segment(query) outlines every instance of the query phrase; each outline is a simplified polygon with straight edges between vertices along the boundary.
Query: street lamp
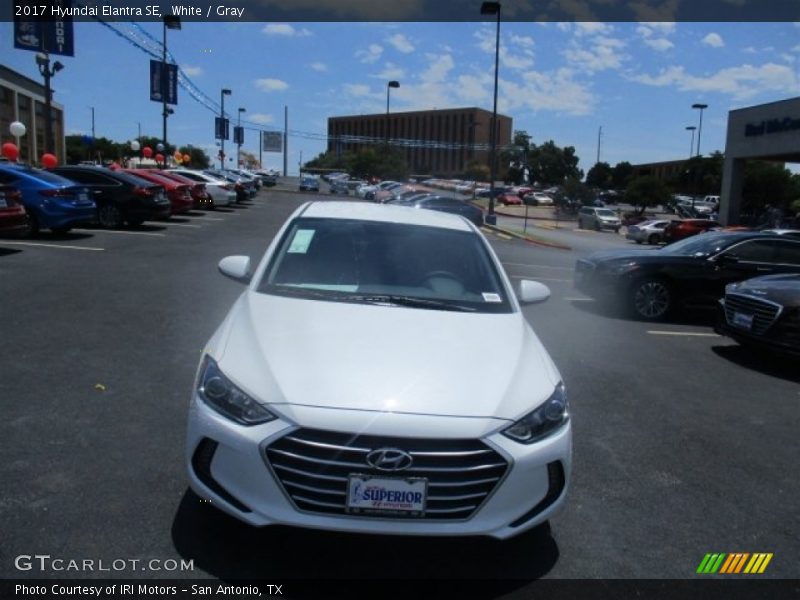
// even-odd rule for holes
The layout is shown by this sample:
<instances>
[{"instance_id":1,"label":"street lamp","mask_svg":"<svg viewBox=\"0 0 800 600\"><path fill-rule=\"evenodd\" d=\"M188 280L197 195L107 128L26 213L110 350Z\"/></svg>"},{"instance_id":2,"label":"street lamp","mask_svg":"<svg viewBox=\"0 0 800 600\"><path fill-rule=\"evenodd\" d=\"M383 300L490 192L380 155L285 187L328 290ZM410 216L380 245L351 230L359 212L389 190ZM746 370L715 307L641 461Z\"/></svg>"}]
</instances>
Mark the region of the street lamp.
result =
<instances>
[{"instance_id":1,"label":"street lamp","mask_svg":"<svg viewBox=\"0 0 800 600\"><path fill-rule=\"evenodd\" d=\"M175 112L167 107L168 76L167 63L167 29L180 30L181 26L180 17L173 15L165 15L163 18L163 32L162 55L161 82L162 99L163 109L162 113L163 123L163 133L162 140L165 147L165 151L168 151L167 134L167 117Z\"/></svg>"},{"instance_id":2,"label":"street lamp","mask_svg":"<svg viewBox=\"0 0 800 600\"><path fill-rule=\"evenodd\" d=\"M700 111L699 126L697 140L697 156L700 156L700 144L702 129L702 124L703 110L707 108L708 104L696 103L692 105L692 109L699 109Z\"/></svg>"},{"instance_id":3,"label":"street lamp","mask_svg":"<svg viewBox=\"0 0 800 600\"><path fill-rule=\"evenodd\" d=\"M391 88L399 88L400 86L398 81L393 80L387 83L387 94L386 113L385 136L385 142L388 146L389 134L389 113L390 91Z\"/></svg>"},{"instance_id":4,"label":"street lamp","mask_svg":"<svg viewBox=\"0 0 800 600\"><path fill-rule=\"evenodd\" d=\"M45 152L54 153L54 145L52 125L52 101L51 78L58 72L64 68L64 65L58 61L55 61L51 68L50 63L49 55L45 53L37 53L36 60L40 73L43 77L45 82Z\"/></svg>"},{"instance_id":5,"label":"street lamp","mask_svg":"<svg viewBox=\"0 0 800 600\"><path fill-rule=\"evenodd\" d=\"M241 121L241 113L246 112L246 108L238 108L237 123L237 127L239 130L239 136L237 143L237 168L239 168L241 164L240 155L241 145L241 131L240 127Z\"/></svg>"},{"instance_id":6,"label":"street lamp","mask_svg":"<svg viewBox=\"0 0 800 600\"><path fill-rule=\"evenodd\" d=\"M225 156L224 152L225 146L226 129L225 124L224 99L225 95L231 95L232 91L229 89L221 89L221 101L220 124L220 138L221 142L220 147L220 168L224 170L224 160Z\"/></svg>"},{"instance_id":7,"label":"street lamp","mask_svg":"<svg viewBox=\"0 0 800 600\"><path fill-rule=\"evenodd\" d=\"M496 224L496 216L494 212L495 199L496 160L497 114L498 82L499 68L500 28L501 6L500 2L483 2L480 11L480 15L489 15L496 14L497 18L496 33L495 69L494 74L494 96L491 133L490 160L490 191L488 211L486 219L487 224L493 225Z\"/></svg>"},{"instance_id":8,"label":"street lamp","mask_svg":"<svg viewBox=\"0 0 800 600\"><path fill-rule=\"evenodd\" d=\"M685 128L687 131L691 131L691 138L690 149L689 158L693 157L692 156L693 151L694 147L694 133L697 128L698 127L692 126L686 126Z\"/></svg>"}]
</instances>

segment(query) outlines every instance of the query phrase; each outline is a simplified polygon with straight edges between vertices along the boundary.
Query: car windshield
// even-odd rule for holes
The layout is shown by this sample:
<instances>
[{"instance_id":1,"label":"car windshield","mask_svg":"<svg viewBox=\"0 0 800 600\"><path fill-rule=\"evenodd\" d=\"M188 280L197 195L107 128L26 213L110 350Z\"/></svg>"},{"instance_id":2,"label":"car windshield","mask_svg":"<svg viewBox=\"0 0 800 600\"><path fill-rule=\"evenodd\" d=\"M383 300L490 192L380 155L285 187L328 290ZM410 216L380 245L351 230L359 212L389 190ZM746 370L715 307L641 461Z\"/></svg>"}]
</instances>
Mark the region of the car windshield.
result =
<instances>
[{"instance_id":1,"label":"car windshield","mask_svg":"<svg viewBox=\"0 0 800 600\"><path fill-rule=\"evenodd\" d=\"M742 240L743 238L737 235L730 235L730 233L703 233L671 244L661 249L661 252L678 255L687 256L708 256L718 253L734 243Z\"/></svg>"},{"instance_id":2,"label":"car windshield","mask_svg":"<svg viewBox=\"0 0 800 600\"><path fill-rule=\"evenodd\" d=\"M56 185L74 185L73 181L60 175L41 169L36 169L28 167L19 167L15 169L28 176L33 177L39 180Z\"/></svg>"},{"instance_id":3,"label":"car windshield","mask_svg":"<svg viewBox=\"0 0 800 600\"><path fill-rule=\"evenodd\" d=\"M473 232L435 227L387 222L323 218L298 218L291 224L281 241L258 288L263 293L332 301L373 303L445 310L463 310L479 312L511 312L511 307L499 274L481 238Z\"/></svg>"},{"instance_id":4,"label":"car windshield","mask_svg":"<svg viewBox=\"0 0 800 600\"><path fill-rule=\"evenodd\" d=\"M595 212L599 216L612 217L616 217L617 215L612 210L608 209L600 209Z\"/></svg>"}]
</instances>

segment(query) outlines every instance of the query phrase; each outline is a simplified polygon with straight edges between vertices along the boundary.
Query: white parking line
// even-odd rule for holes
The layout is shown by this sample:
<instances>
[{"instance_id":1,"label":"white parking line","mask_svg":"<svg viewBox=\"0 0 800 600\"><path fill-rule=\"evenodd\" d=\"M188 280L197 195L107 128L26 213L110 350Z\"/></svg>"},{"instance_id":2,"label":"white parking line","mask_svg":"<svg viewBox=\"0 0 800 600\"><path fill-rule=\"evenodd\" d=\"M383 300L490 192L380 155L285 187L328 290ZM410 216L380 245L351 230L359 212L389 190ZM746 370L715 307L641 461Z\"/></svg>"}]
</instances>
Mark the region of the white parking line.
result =
<instances>
[{"instance_id":1,"label":"white parking line","mask_svg":"<svg viewBox=\"0 0 800 600\"><path fill-rule=\"evenodd\" d=\"M564 267L545 265L534 264L520 263L504 262L503 265L518 266L522 267L539 268L551 269L572 271L575 269L572 267Z\"/></svg>"},{"instance_id":2,"label":"white parking line","mask_svg":"<svg viewBox=\"0 0 800 600\"><path fill-rule=\"evenodd\" d=\"M176 226L179 227L200 228L202 227L201 225L185 224L181 223L159 222L159 225L166 225L174 227Z\"/></svg>"},{"instance_id":3,"label":"white parking line","mask_svg":"<svg viewBox=\"0 0 800 600\"><path fill-rule=\"evenodd\" d=\"M536 276L520 276L512 275L511 278L514 279L532 279L538 281L562 282L568 282L570 283L574 280L570 279L566 279L544 278Z\"/></svg>"},{"instance_id":4,"label":"white parking line","mask_svg":"<svg viewBox=\"0 0 800 600\"><path fill-rule=\"evenodd\" d=\"M0 246L5 245L14 245L29 246L48 247L62 249L80 250L89 251L105 251L105 248L101 248L78 246L42 243L30 242L18 242L4 241L0 241Z\"/></svg>"},{"instance_id":5,"label":"white parking line","mask_svg":"<svg viewBox=\"0 0 800 600\"><path fill-rule=\"evenodd\" d=\"M72 231L84 233L105 233L116 234L133 235L156 236L163 237L166 235L162 233L153 232L131 231L118 230L98 229L79 229L77 228L72 230Z\"/></svg>"},{"instance_id":6,"label":"white parking line","mask_svg":"<svg viewBox=\"0 0 800 600\"><path fill-rule=\"evenodd\" d=\"M187 218L190 218L191 220L195 220L216 221L224 221L224 219L222 218L205 217L204 215L203 217L197 216L191 216Z\"/></svg>"},{"instance_id":7,"label":"white parking line","mask_svg":"<svg viewBox=\"0 0 800 600\"><path fill-rule=\"evenodd\" d=\"M722 337L718 334L714 333L686 332L680 331L670 331L648 330L647 333L654 335L688 336L699 337Z\"/></svg>"},{"instance_id":8,"label":"white parking line","mask_svg":"<svg viewBox=\"0 0 800 600\"><path fill-rule=\"evenodd\" d=\"M571 297L564 297L563 299L567 301L582 302L595 302L595 299L591 298Z\"/></svg>"}]
</instances>

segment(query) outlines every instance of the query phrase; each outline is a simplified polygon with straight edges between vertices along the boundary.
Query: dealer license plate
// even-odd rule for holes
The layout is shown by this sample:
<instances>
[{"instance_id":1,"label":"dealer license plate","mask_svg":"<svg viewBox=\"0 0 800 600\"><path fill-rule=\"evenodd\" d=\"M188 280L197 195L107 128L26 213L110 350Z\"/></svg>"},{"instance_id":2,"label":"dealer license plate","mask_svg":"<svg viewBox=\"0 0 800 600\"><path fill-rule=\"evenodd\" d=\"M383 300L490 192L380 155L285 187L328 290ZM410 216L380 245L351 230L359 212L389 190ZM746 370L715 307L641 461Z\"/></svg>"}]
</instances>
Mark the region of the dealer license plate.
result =
<instances>
[{"instance_id":1,"label":"dealer license plate","mask_svg":"<svg viewBox=\"0 0 800 600\"><path fill-rule=\"evenodd\" d=\"M421 478L385 478L359 474L351 474L348 483L347 512L356 513L402 514L406 516L422 516L425 512L427 493L427 479Z\"/></svg>"},{"instance_id":2,"label":"dealer license plate","mask_svg":"<svg viewBox=\"0 0 800 600\"><path fill-rule=\"evenodd\" d=\"M753 315L744 313L734 312L733 317L732 324L737 327L748 330L752 329L753 319Z\"/></svg>"}]
</instances>

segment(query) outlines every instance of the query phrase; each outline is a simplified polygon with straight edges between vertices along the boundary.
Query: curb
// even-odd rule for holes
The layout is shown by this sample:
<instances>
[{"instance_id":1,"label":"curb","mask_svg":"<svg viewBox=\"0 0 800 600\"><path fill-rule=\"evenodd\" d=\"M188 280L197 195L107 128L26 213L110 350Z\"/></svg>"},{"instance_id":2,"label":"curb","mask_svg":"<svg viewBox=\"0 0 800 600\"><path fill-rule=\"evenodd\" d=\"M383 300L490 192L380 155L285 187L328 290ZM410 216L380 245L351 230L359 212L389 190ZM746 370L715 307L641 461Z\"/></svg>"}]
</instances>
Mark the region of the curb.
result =
<instances>
[{"instance_id":1,"label":"curb","mask_svg":"<svg viewBox=\"0 0 800 600\"><path fill-rule=\"evenodd\" d=\"M527 241L527 242L542 246L565 250L572 250L572 247L567 245L530 237L526 235L492 225L484 223L483 227L500 234Z\"/></svg>"}]
</instances>

